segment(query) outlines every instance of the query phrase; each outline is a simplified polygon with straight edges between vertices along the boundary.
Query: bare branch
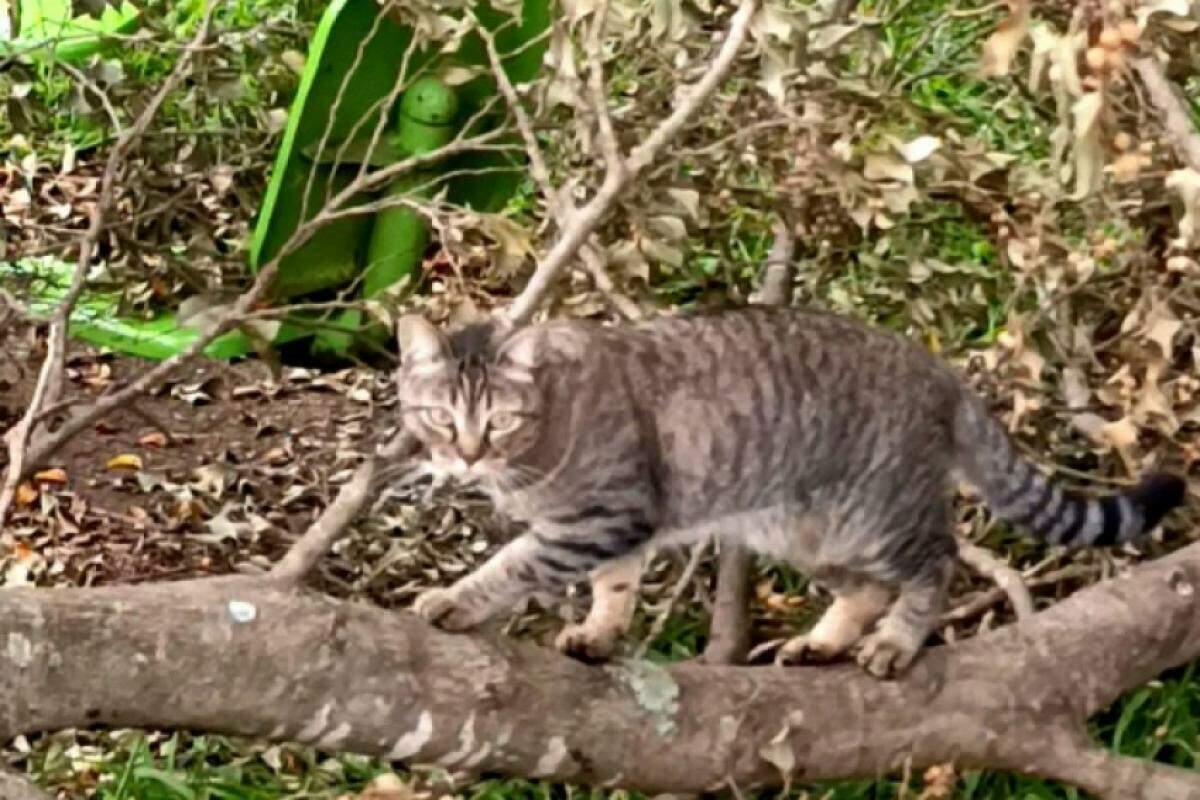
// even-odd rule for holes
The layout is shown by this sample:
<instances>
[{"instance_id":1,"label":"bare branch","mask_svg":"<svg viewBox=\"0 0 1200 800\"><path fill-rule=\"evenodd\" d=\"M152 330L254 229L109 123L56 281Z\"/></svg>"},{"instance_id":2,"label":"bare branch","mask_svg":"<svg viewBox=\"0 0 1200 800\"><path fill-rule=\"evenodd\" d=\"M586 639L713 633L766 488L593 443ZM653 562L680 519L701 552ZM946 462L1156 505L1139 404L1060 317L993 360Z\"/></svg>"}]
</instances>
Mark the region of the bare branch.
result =
<instances>
[{"instance_id":1,"label":"bare branch","mask_svg":"<svg viewBox=\"0 0 1200 800\"><path fill-rule=\"evenodd\" d=\"M225 312L215 319L213 325L181 351L159 363L122 388L102 396L88 406L75 409L56 430L38 437L33 441L19 470L13 470L11 459L7 480L15 487L33 468L42 463L72 437L99 419L168 379L177 369L197 356L215 339L254 315L254 308L266 295L283 260L310 239L313 234L332 219L338 218L342 206L361 193L385 184L393 178L454 154L470 151L480 145L492 145L504 132L501 128L473 137L459 137L437 150L411 157L356 179L335 195L329 203L310 219L300 225L276 255L262 266L250 287Z\"/></svg>"},{"instance_id":2,"label":"bare branch","mask_svg":"<svg viewBox=\"0 0 1200 800\"><path fill-rule=\"evenodd\" d=\"M1180 159L1192 169L1200 171L1200 135L1193 126L1186 106L1177 89L1166 76L1159 62L1150 56L1134 60L1134 67L1146 88L1151 102L1160 115L1165 130Z\"/></svg>"},{"instance_id":3,"label":"bare branch","mask_svg":"<svg viewBox=\"0 0 1200 800\"><path fill-rule=\"evenodd\" d=\"M369 457L356 469L351 478L339 491L335 498L319 517L271 570L270 576L283 582L294 584L300 582L327 552L334 542L354 520L369 498L380 464L409 457L416 449L416 440L401 431L374 455Z\"/></svg>"},{"instance_id":4,"label":"bare branch","mask_svg":"<svg viewBox=\"0 0 1200 800\"><path fill-rule=\"evenodd\" d=\"M0 525L6 519L14 494L28 467L41 459L27 457L30 439L44 407L56 404L61 398L65 364L67 331L72 313L84 289L94 253L115 198L116 181L122 170L128 154L140 140L166 98L186 76L194 56L207 38L217 2L213 0L207 6L193 38L182 52L173 70L130 128L121 132L107 159L96 203L90 215L89 226L80 243L77 259L68 288L51 316L46 355L28 408L22 418L4 435L10 456L4 484L0 489ZM89 81L88 86L97 92L116 122L115 113L102 91Z\"/></svg>"},{"instance_id":5,"label":"bare branch","mask_svg":"<svg viewBox=\"0 0 1200 800\"><path fill-rule=\"evenodd\" d=\"M750 645L749 603L752 561L750 553L745 547L726 541L722 547L718 562L718 574L708 641L701 659L707 664L726 665L742 663L745 659Z\"/></svg>"},{"instance_id":6,"label":"bare branch","mask_svg":"<svg viewBox=\"0 0 1200 800\"><path fill-rule=\"evenodd\" d=\"M963 539L958 540L958 557L968 566L979 574L992 580L1004 593L1009 599L1018 618L1023 618L1034 614L1034 606L1032 598L1019 572L1006 564L989 551Z\"/></svg>"},{"instance_id":7,"label":"bare branch","mask_svg":"<svg viewBox=\"0 0 1200 800\"><path fill-rule=\"evenodd\" d=\"M811 780L880 776L909 763L915 770L952 760L962 767L1012 770L1069 781L1107 798L1200 800L1200 774L1096 752L1081 735L1086 718L1158 673L1200 657L1200 628L1194 594L1200 586L1200 545L1192 545L1121 577L1099 583L1020 623L955 644L926 650L905 677L879 682L852 664L783 668L712 667L690 662L663 667L638 661L590 667L528 642L438 632L410 615L321 597L267 580L238 578L90 589L0 591L0 616L6 647L0 649L0 696L9 702L0 718L0 739L71 727L91 726L180 728L304 743L459 771L493 773L658 792L701 793L734 784L741 788L779 786L793 776Z\"/></svg>"},{"instance_id":8,"label":"bare branch","mask_svg":"<svg viewBox=\"0 0 1200 800\"><path fill-rule=\"evenodd\" d=\"M750 21L757 6L756 0L742 0L718 54L697 83L685 91L672 112L650 135L645 142L634 149L619 170L608 170L600 187L592 199L573 214L569 224L536 269L529 282L507 311L508 319L519 324L528 321L547 294L554 282L611 207L620 193L659 153L706 101L728 72L747 34Z\"/></svg>"},{"instance_id":9,"label":"bare branch","mask_svg":"<svg viewBox=\"0 0 1200 800\"><path fill-rule=\"evenodd\" d=\"M524 145L530 166L530 173L543 195L552 214L558 202L540 144L538 143L531 119L526 111L514 86L508 76L497 48L492 33L476 18L476 30L484 43L493 77L513 116Z\"/></svg>"},{"instance_id":10,"label":"bare branch","mask_svg":"<svg viewBox=\"0 0 1200 800\"><path fill-rule=\"evenodd\" d=\"M732 542L723 543L719 561L717 583L708 645L703 655L704 662L712 664L737 664L745 660L750 643L749 599L751 578L751 558L745 548ZM774 239L764 265L760 289L751 302L776 306L789 306L792 300L793 259L795 250L795 240L793 228L785 214L776 223L773 230Z\"/></svg>"},{"instance_id":11,"label":"bare branch","mask_svg":"<svg viewBox=\"0 0 1200 800\"><path fill-rule=\"evenodd\" d=\"M620 145L616 136L608 109L608 99L604 73L602 46L603 34L607 19L609 4L606 0L596 7L585 45L587 76L588 103L597 120L599 145L608 171L623 170L623 162Z\"/></svg>"}]
</instances>

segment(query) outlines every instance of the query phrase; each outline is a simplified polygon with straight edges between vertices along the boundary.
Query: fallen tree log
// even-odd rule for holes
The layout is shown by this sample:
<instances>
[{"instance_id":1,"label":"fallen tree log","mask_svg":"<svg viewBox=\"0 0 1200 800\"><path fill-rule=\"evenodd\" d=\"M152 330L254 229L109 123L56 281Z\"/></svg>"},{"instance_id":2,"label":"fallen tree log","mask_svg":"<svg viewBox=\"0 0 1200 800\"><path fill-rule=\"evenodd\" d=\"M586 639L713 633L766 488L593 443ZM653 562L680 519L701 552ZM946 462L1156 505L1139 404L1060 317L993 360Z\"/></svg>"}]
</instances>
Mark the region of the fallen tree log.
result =
<instances>
[{"instance_id":1,"label":"fallen tree log","mask_svg":"<svg viewBox=\"0 0 1200 800\"><path fill-rule=\"evenodd\" d=\"M1109 754L1088 741L1084 722L1124 692L1200 655L1200 543L1085 590L1020 623L950 646L929 649L903 680L880 683L852 665L816 667L719 667L687 662L664 668L638 662L588 667L537 645L488 635L451 635L427 626L411 615L323 597L268 578L232 578L93 589L6 589L0 598L0 738L82 726L177 728L300 742L477 774L494 773L662 792L688 792L785 784L789 780L864 777L951 761L963 767L1013 770L1067 781L1102 797L1184 800L1200 797L1200 773Z\"/></svg>"}]
</instances>

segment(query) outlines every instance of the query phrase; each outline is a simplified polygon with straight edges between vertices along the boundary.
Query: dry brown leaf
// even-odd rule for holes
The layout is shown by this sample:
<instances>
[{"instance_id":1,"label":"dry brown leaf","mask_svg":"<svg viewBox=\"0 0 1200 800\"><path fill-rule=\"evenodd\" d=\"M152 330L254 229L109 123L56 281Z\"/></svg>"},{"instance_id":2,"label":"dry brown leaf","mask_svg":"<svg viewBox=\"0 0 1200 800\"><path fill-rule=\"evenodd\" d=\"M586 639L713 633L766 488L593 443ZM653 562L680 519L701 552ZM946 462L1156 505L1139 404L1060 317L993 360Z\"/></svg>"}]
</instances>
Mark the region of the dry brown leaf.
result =
<instances>
[{"instance_id":1,"label":"dry brown leaf","mask_svg":"<svg viewBox=\"0 0 1200 800\"><path fill-rule=\"evenodd\" d=\"M863 174L870 181L895 180L905 183L914 183L914 174L912 166L899 158L889 154L872 153L867 155L865 159Z\"/></svg>"},{"instance_id":2,"label":"dry brown leaf","mask_svg":"<svg viewBox=\"0 0 1200 800\"><path fill-rule=\"evenodd\" d=\"M143 466L142 460L137 454L120 454L108 460L105 467L110 470L141 470Z\"/></svg>"},{"instance_id":3,"label":"dry brown leaf","mask_svg":"<svg viewBox=\"0 0 1200 800\"><path fill-rule=\"evenodd\" d=\"M18 486L15 494L15 498L18 505L23 506L28 506L33 504L39 498L39 491L29 482L23 482Z\"/></svg>"},{"instance_id":4,"label":"dry brown leaf","mask_svg":"<svg viewBox=\"0 0 1200 800\"><path fill-rule=\"evenodd\" d=\"M52 468L35 473L34 478L34 482L64 485L68 482L68 476L65 470L61 468Z\"/></svg>"},{"instance_id":5,"label":"dry brown leaf","mask_svg":"<svg viewBox=\"0 0 1200 800\"><path fill-rule=\"evenodd\" d=\"M1009 0L1010 16L1001 22L983 45L981 69L983 76L1000 76L1008 74L1015 55L1029 33L1031 9L1029 0Z\"/></svg>"},{"instance_id":6,"label":"dry brown leaf","mask_svg":"<svg viewBox=\"0 0 1200 800\"><path fill-rule=\"evenodd\" d=\"M1179 222L1179 238L1173 243L1182 248L1200 246L1200 171L1190 168L1174 170L1167 176L1165 184L1168 189L1174 190L1182 202L1183 212Z\"/></svg>"},{"instance_id":7,"label":"dry brown leaf","mask_svg":"<svg viewBox=\"0 0 1200 800\"><path fill-rule=\"evenodd\" d=\"M952 797L957 781L956 771L952 762L939 765L935 765L928 768L923 775L924 787L917 800L947 800Z\"/></svg>"},{"instance_id":8,"label":"dry brown leaf","mask_svg":"<svg viewBox=\"0 0 1200 800\"><path fill-rule=\"evenodd\" d=\"M1126 152L1117 157L1113 162L1106 167L1106 171L1110 173L1117 182L1128 182L1136 179L1140 174L1144 158L1139 152Z\"/></svg>"},{"instance_id":9,"label":"dry brown leaf","mask_svg":"<svg viewBox=\"0 0 1200 800\"><path fill-rule=\"evenodd\" d=\"M167 446L168 440L165 434L160 431L151 431L138 438L138 444L144 447L157 448L162 448Z\"/></svg>"},{"instance_id":10,"label":"dry brown leaf","mask_svg":"<svg viewBox=\"0 0 1200 800\"><path fill-rule=\"evenodd\" d=\"M1156 343L1162 353L1164 360L1171 361L1174 353L1173 342L1175 336L1182 327L1183 323L1164 308L1157 308L1150 313L1146 321L1145 337Z\"/></svg>"}]
</instances>

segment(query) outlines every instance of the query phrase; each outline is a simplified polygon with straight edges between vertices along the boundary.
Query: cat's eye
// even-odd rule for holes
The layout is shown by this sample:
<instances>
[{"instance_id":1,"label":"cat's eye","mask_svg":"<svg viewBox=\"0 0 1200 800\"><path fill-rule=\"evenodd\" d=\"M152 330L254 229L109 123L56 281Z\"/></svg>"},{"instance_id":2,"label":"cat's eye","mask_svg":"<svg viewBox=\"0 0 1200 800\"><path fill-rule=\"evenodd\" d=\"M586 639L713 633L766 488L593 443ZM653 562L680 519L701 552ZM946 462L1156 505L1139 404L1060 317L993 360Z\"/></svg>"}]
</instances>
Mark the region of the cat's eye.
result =
<instances>
[{"instance_id":1,"label":"cat's eye","mask_svg":"<svg viewBox=\"0 0 1200 800\"><path fill-rule=\"evenodd\" d=\"M509 412L500 411L492 414L488 421L489 426L492 431L498 434L503 434L509 432L518 427L521 421L519 415Z\"/></svg>"},{"instance_id":2,"label":"cat's eye","mask_svg":"<svg viewBox=\"0 0 1200 800\"><path fill-rule=\"evenodd\" d=\"M426 411L425 415L428 422L435 427L448 428L452 426L454 421L453 414L445 408L431 408Z\"/></svg>"}]
</instances>

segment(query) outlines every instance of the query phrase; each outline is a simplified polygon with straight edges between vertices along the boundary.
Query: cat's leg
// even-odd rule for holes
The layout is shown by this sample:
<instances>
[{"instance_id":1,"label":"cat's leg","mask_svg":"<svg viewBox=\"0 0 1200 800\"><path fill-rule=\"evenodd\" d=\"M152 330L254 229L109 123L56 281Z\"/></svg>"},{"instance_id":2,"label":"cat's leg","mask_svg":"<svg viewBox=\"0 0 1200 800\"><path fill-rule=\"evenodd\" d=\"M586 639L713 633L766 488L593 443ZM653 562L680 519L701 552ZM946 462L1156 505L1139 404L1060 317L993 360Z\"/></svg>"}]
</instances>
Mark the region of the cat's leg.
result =
<instances>
[{"instance_id":1,"label":"cat's leg","mask_svg":"<svg viewBox=\"0 0 1200 800\"><path fill-rule=\"evenodd\" d=\"M431 623L446 630L464 630L482 623L504 608L508 607L522 599L532 590L534 569L531 563L537 545L531 534L524 534L509 542L475 571L448 587L437 587L426 590L418 597L413 606L414 613Z\"/></svg>"},{"instance_id":2,"label":"cat's leg","mask_svg":"<svg viewBox=\"0 0 1200 800\"><path fill-rule=\"evenodd\" d=\"M447 630L462 630L474 627L532 594L544 590L562 590L567 586L584 578L601 564L633 554L651 537L654 528L640 520L589 508L581 521L591 523L586 527L572 528L562 524L531 530L508 543L479 569L447 588L429 589L418 598L413 608L419 616ZM607 524L598 528L597 518Z\"/></svg>"},{"instance_id":3,"label":"cat's leg","mask_svg":"<svg viewBox=\"0 0 1200 800\"><path fill-rule=\"evenodd\" d=\"M593 602L588 614L583 622L569 625L562 630L555 641L556 648L569 655L586 660L602 660L611 655L619 638L628 630L636 605L640 580L645 564L646 557L641 551L603 564L591 574Z\"/></svg>"},{"instance_id":4,"label":"cat's leg","mask_svg":"<svg viewBox=\"0 0 1200 800\"><path fill-rule=\"evenodd\" d=\"M905 670L911 663L936 625L944 608L947 590L954 563L953 559L948 553L928 560L920 571L900 584L896 601L880 621L875 631L863 638L857 658L860 665L869 673L880 678L892 677Z\"/></svg>"},{"instance_id":5,"label":"cat's leg","mask_svg":"<svg viewBox=\"0 0 1200 800\"><path fill-rule=\"evenodd\" d=\"M834 601L811 630L787 641L779 650L776 657L777 663L790 663L830 660L850 650L863 636L867 629L887 611L893 597L893 592L879 583L859 581L842 587L834 587Z\"/></svg>"}]
</instances>

